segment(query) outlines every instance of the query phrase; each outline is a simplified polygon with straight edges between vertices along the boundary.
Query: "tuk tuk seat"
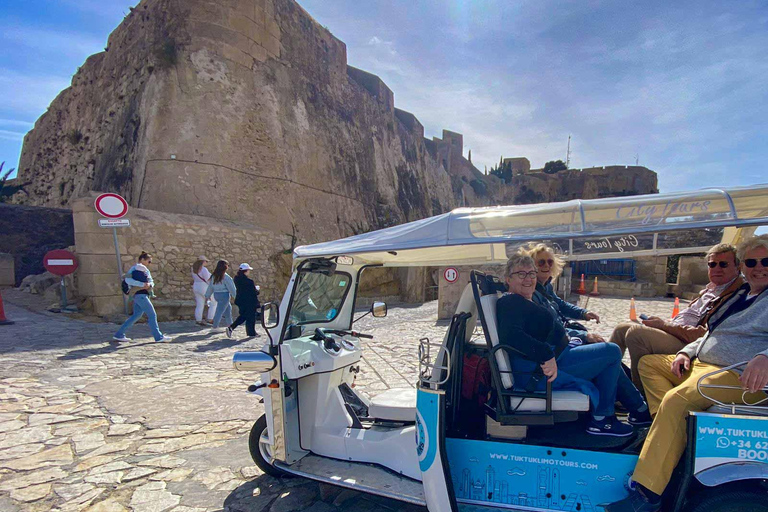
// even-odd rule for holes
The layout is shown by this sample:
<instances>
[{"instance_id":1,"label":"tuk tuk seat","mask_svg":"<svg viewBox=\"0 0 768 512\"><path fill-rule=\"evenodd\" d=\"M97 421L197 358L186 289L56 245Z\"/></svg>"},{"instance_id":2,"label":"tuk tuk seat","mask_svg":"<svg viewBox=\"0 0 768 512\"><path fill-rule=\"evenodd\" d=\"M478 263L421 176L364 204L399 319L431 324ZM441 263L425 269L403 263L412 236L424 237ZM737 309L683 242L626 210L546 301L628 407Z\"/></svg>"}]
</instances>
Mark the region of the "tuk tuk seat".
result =
<instances>
[{"instance_id":1,"label":"tuk tuk seat","mask_svg":"<svg viewBox=\"0 0 768 512\"><path fill-rule=\"evenodd\" d=\"M385 391L373 397L368 408L368 413L370 418L400 422L415 422L416 414L417 392L415 388L394 388Z\"/></svg>"},{"instance_id":2,"label":"tuk tuk seat","mask_svg":"<svg viewBox=\"0 0 768 512\"><path fill-rule=\"evenodd\" d=\"M553 390L552 395L552 411L571 411L584 412L588 411L590 406L589 397L581 392L569 390ZM496 308L499 296L496 292L481 296L480 301L489 336L494 348L499 342ZM542 398L530 398L510 397L510 407L517 412L542 412L546 410L546 400ZM514 378L511 372L511 366L507 352L503 351L497 351L495 355L497 365L500 371L502 384L505 389L514 389Z\"/></svg>"}]
</instances>

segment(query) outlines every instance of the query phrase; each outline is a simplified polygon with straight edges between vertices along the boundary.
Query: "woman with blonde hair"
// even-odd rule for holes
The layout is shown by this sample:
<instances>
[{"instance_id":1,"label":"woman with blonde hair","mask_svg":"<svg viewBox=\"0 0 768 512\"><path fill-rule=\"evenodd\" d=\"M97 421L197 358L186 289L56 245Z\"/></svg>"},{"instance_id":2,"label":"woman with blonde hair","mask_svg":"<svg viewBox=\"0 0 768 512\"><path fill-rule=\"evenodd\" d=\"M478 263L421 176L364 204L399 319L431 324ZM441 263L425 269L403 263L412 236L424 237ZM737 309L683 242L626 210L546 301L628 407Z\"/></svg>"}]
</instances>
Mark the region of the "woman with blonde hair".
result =
<instances>
[{"instance_id":1,"label":"woman with blonde hair","mask_svg":"<svg viewBox=\"0 0 768 512\"><path fill-rule=\"evenodd\" d=\"M553 317L563 323L570 338L580 339L584 343L592 343L605 341L600 335L588 332L586 328L574 320L595 320L598 324L601 320L597 314L567 302L556 295L553 288L552 282L560 276L565 263L563 259L557 254L553 248L543 243L532 243L522 249L522 253L531 257L535 262L537 274L536 279L536 290L533 297L535 303L549 310Z\"/></svg>"},{"instance_id":2,"label":"woman with blonde hair","mask_svg":"<svg viewBox=\"0 0 768 512\"><path fill-rule=\"evenodd\" d=\"M205 295L208 287L211 276L210 271L206 268L206 264L210 261L204 256L199 256L197 261L192 265L193 292L196 304L195 313L195 319L197 324L204 326L213 323L214 314L216 309L216 303L214 298L206 299ZM207 323L203 321L203 311L207 303L208 307Z\"/></svg>"}]
</instances>

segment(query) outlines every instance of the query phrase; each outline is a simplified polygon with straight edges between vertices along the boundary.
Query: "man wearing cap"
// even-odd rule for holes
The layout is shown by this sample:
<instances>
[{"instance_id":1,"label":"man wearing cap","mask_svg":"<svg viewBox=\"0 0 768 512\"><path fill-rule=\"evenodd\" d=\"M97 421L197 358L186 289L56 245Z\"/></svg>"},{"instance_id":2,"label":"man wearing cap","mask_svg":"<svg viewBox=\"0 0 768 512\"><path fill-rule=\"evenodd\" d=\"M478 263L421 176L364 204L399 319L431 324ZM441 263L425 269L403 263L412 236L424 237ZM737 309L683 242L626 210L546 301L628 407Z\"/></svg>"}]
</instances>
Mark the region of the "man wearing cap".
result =
<instances>
[{"instance_id":1,"label":"man wearing cap","mask_svg":"<svg viewBox=\"0 0 768 512\"><path fill-rule=\"evenodd\" d=\"M212 324L216 308L216 302L212 296L209 303L205 296L211 276L210 271L206 268L206 264L210 261L202 254L192 266L193 292L196 304L195 313L195 319L197 324L204 326ZM203 321L203 313L206 303L208 303L207 323Z\"/></svg>"},{"instance_id":2,"label":"man wearing cap","mask_svg":"<svg viewBox=\"0 0 768 512\"><path fill-rule=\"evenodd\" d=\"M258 297L259 293L259 287L255 285L254 281L248 277L248 273L254 269L247 263L242 263L239 267L238 272L234 279L237 293L236 294L235 303L238 307L239 315L235 321L227 328L227 336L231 337L233 330L245 322L247 336L251 337L258 336L255 330L256 314L260 305Z\"/></svg>"}]
</instances>

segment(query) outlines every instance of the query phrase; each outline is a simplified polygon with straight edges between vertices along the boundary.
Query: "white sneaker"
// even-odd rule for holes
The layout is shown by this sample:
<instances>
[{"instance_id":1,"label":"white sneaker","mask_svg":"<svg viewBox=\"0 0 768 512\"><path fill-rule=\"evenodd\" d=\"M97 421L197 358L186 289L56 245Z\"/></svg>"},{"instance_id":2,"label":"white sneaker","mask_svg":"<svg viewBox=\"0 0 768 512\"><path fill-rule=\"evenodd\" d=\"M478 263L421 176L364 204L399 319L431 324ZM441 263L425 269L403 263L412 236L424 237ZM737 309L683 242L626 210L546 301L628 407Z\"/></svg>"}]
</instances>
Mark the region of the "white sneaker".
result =
<instances>
[{"instance_id":1,"label":"white sneaker","mask_svg":"<svg viewBox=\"0 0 768 512\"><path fill-rule=\"evenodd\" d=\"M173 341L173 338L169 336L165 335L159 340L156 341L159 342L163 342L167 343Z\"/></svg>"},{"instance_id":2,"label":"white sneaker","mask_svg":"<svg viewBox=\"0 0 768 512\"><path fill-rule=\"evenodd\" d=\"M233 329L229 326L227 326L226 329L226 335L229 339L230 338L232 337Z\"/></svg>"},{"instance_id":3,"label":"white sneaker","mask_svg":"<svg viewBox=\"0 0 768 512\"><path fill-rule=\"evenodd\" d=\"M128 336L123 335L122 337L114 336L113 335L113 340L120 342L129 342L133 340L127 337Z\"/></svg>"}]
</instances>

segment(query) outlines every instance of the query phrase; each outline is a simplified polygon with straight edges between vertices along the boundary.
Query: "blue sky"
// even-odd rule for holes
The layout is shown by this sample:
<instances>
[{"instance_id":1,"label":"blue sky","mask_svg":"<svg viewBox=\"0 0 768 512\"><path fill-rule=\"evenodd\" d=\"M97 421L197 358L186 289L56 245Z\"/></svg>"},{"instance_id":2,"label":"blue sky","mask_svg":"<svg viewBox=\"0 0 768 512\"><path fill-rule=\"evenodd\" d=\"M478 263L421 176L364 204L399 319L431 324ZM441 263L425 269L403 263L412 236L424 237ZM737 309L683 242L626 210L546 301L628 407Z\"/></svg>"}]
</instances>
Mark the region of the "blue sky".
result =
<instances>
[{"instance_id":1,"label":"blue sky","mask_svg":"<svg viewBox=\"0 0 768 512\"><path fill-rule=\"evenodd\" d=\"M367 0L302 0L300 5L347 44L349 64L379 75L394 92L396 105L415 114L425 127L426 136L440 136L443 128L461 132L478 168L497 163L500 156L527 156L535 168L549 160L565 158L568 134L572 135L571 167L640 163L658 172L661 191L768 183L764 167L768 157L768 4L762 1L717 2L711 1L648 2L468 0ZM1 2L0 11L0 156L7 168L16 166L23 136L87 56L104 48L108 34L136 2L115 0L29 0Z\"/></svg>"}]
</instances>

